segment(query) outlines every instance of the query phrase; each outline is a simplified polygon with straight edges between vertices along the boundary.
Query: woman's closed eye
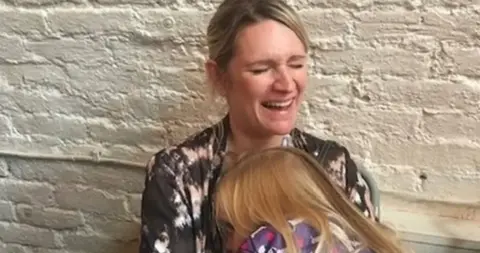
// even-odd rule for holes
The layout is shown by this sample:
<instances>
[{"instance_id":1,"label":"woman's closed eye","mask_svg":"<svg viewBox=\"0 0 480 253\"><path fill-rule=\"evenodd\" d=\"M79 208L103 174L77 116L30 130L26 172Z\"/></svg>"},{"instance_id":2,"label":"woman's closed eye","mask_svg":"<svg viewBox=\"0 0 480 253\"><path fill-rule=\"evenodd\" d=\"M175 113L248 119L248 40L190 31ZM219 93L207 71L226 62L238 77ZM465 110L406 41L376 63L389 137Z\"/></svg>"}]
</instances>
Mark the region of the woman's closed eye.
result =
<instances>
[{"instance_id":1,"label":"woman's closed eye","mask_svg":"<svg viewBox=\"0 0 480 253\"><path fill-rule=\"evenodd\" d=\"M289 66L296 69L300 69L304 67L304 64L290 64Z\"/></svg>"},{"instance_id":2,"label":"woman's closed eye","mask_svg":"<svg viewBox=\"0 0 480 253\"><path fill-rule=\"evenodd\" d=\"M249 71L255 75L258 75L266 72L270 69L268 68L264 67L266 68L256 68Z\"/></svg>"}]
</instances>

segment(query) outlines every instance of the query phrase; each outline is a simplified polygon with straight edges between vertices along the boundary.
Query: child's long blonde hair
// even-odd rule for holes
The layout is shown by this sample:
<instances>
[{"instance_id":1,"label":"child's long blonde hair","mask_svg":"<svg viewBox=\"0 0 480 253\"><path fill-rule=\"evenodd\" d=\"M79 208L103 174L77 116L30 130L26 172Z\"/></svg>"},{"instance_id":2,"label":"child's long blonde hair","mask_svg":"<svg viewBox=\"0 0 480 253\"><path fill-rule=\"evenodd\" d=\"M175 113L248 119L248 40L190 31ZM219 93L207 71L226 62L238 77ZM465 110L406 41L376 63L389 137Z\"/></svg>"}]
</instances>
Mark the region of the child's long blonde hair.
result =
<instances>
[{"instance_id":1,"label":"child's long blonde hair","mask_svg":"<svg viewBox=\"0 0 480 253\"><path fill-rule=\"evenodd\" d=\"M400 253L404 252L398 240L392 238L392 233L386 233L384 229L367 218L354 206L331 180L319 163L307 153L295 148L274 148L246 155L230 166L218 185L215 202L216 215L217 219L230 224L239 235L245 238L261 226L267 224L273 226L284 238L288 253L298 253L292 230L287 220L300 219L317 229L320 234L318 252L327 252L334 242L345 242L347 246L350 240L356 240L377 253Z\"/></svg>"}]
</instances>

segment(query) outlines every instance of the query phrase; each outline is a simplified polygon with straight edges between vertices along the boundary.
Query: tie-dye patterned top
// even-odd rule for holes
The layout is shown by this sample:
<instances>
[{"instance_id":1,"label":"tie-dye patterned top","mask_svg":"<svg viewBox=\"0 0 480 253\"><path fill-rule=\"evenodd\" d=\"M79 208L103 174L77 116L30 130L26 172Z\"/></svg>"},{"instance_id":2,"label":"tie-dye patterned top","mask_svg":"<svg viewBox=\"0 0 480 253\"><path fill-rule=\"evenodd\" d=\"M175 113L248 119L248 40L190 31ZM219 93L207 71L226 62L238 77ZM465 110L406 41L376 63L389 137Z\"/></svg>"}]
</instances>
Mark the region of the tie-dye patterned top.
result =
<instances>
[{"instance_id":1,"label":"tie-dye patterned top","mask_svg":"<svg viewBox=\"0 0 480 253\"><path fill-rule=\"evenodd\" d=\"M282 253L286 252L286 246L285 241L281 234L271 226L266 225L259 228L246 239L241 245L239 249L236 253ZM297 220L293 220L288 222L290 223L296 243L300 253L314 253L318 245L318 237L319 235L318 231L306 223ZM340 240L336 240L332 249L327 253L347 253L351 252L366 253L374 253L369 249L361 249L359 244L348 242L341 242Z\"/></svg>"},{"instance_id":2,"label":"tie-dye patterned top","mask_svg":"<svg viewBox=\"0 0 480 253\"><path fill-rule=\"evenodd\" d=\"M179 144L162 149L152 157L148 163L141 207L141 228L139 253L210 253L224 252L224 239L221 232L221 227L214 222L213 196L217 182L221 177L221 172L226 152L227 138L229 131L228 115L218 123L191 136ZM370 200L370 192L361 175L357 172L357 168L345 148L345 163L334 169L327 167L327 171L333 180L344 189L346 194L367 216L375 218L376 214ZM282 145L295 147L304 150L319 160L323 165L328 165L329 152L336 147L342 147L335 142L322 140L298 129L293 129L291 133L285 137Z\"/></svg>"}]
</instances>

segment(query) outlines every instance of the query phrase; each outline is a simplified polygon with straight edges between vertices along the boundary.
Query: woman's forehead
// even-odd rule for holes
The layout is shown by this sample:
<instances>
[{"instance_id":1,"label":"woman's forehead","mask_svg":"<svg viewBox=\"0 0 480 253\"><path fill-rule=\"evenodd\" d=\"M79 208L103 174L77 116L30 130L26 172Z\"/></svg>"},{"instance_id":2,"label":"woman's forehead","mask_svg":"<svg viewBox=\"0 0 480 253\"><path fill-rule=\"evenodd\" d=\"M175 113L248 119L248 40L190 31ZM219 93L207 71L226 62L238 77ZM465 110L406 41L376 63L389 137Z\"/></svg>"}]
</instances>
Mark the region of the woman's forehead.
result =
<instances>
[{"instance_id":1,"label":"woman's forehead","mask_svg":"<svg viewBox=\"0 0 480 253\"><path fill-rule=\"evenodd\" d=\"M247 62L252 62L269 59L278 59L285 60L289 58L305 56L306 52L303 44L294 31L281 23L271 20L266 20L247 26L238 34L235 47L236 55Z\"/></svg>"}]
</instances>

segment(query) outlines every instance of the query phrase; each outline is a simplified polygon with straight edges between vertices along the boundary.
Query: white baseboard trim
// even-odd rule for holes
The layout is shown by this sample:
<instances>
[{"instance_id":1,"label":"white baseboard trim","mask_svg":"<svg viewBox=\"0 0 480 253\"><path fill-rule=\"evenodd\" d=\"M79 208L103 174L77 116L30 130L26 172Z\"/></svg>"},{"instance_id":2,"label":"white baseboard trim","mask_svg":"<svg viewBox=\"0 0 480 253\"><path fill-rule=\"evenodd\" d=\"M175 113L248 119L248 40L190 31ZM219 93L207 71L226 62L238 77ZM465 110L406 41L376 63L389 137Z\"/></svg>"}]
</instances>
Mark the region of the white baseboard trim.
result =
<instances>
[{"instance_id":1,"label":"white baseboard trim","mask_svg":"<svg viewBox=\"0 0 480 253\"><path fill-rule=\"evenodd\" d=\"M404 241L415 244L424 244L431 245L435 247L455 248L462 249L473 250L473 252L480 252L480 222L473 220L462 220L446 217L438 217L430 215L384 209L382 212L382 221L389 225L391 225L397 230Z\"/></svg>"}]
</instances>

